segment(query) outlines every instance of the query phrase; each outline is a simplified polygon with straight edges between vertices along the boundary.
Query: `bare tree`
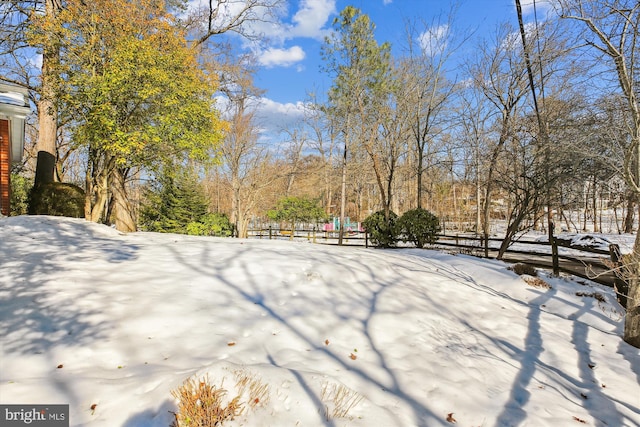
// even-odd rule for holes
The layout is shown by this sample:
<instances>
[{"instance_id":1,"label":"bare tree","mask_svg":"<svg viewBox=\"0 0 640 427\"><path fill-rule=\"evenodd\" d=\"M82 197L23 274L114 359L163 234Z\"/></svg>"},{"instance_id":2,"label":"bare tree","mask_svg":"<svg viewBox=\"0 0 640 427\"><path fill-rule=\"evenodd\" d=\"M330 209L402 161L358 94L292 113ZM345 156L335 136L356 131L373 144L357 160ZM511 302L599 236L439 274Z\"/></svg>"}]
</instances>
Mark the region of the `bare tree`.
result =
<instances>
[{"instance_id":1,"label":"bare tree","mask_svg":"<svg viewBox=\"0 0 640 427\"><path fill-rule=\"evenodd\" d=\"M468 160L470 164L467 165L468 173L474 182L476 203L475 206L475 224L474 229L476 233L480 233L482 229L482 214L481 201L483 196L484 180L484 169L485 163L483 160L488 142L489 130L489 122L492 116L491 111L485 97L478 86L473 84L463 88L459 101L460 103L459 107L458 120L460 124L460 138L465 146L468 154L465 156Z\"/></svg>"},{"instance_id":2,"label":"bare tree","mask_svg":"<svg viewBox=\"0 0 640 427\"><path fill-rule=\"evenodd\" d=\"M196 37L193 41L194 45L204 45L216 36L227 33L235 33L246 39L257 41L264 37L260 30L260 25L273 25L277 22L278 14L286 4L286 0L207 0L204 5L192 9L182 23Z\"/></svg>"},{"instance_id":3,"label":"bare tree","mask_svg":"<svg viewBox=\"0 0 640 427\"><path fill-rule=\"evenodd\" d=\"M246 237L250 215L257 202L261 190L270 184L267 173L270 157L268 150L258 143L259 129L256 119L256 107L258 99L262 91L254 86L252 60L250 56L243 56L235 59L227 49L228 56L222 62L218 62L212 66L220 75L221 91L225 98L226 108L224 116L227 120L229 126L220 149L224 169L231 187L231 211L230 220L235 226L237 237Z\"/></svg>"},{"instance_id":4,"label":"bare tree","mask_svg":"<svg viewBox=\"0 0 640 427\"><path fill-rule=\"evenodd\" d=\"M282 172L286 175L286 186L284 196L287 197L291 195L295 179L300 172L301 167L303 150L308 142L308 138L304 129L300 127L296 127L292 129L286 129L285 132L288 137L287 144L284 148L285 152L284 152L286 163L286 170Z\"/></svg>"},{"instance_id":5,"label":"bare tree","mask_svg":"<svg viewBox=\"0 0 640 427\"><path fill-rule=\"evenodd\" d=\"M453 10L443 21L437 20L429 24L423 22L420 32L415 25L407 25L407 55L400 59L398 75L402 86L402 96L398 98L399 107L404 109L409 121L412 142L410 149L414 157L415 165L417 208L423 208L423 182L425 171L429 166L426 162L436 162L436 152L442 148L438 146L438 137L451 123L451 118L447 116L447 109L456 91L456 82L448 78L451 56L462 43L454 38L453 28Z\"/></svg>"},{"instance_id":6,"label":"bare tree","mask_svg":"<svg viewBox=\"0 0 640 427\"><path fill-rule=\"evenodd\" d=\"M314 148L319 154L321 161L321 172L323 184L323 203L326 214L332 213L333 189L334 162L336 153L336 129L329 115L325 114L324 108L314 99L312 99L306 112L305 121L312 133L310 140L310 147Z\"/></svg>"},{"instance_id":7,"label":"bare tree","mask_svg":"<svg viewBox=\"0 0 640 427\"><path fill-rule=\"evenodd\" d=\"M640 4L635 0L556 0L561 17L581 23L586 31L587 43L602 58L606 58L616 77L617 84L627 104L628 112L628 136L630 141L624 153L624 165L623 176L634 194L640 195L640 101L638 97L638 49L640 49ZM628 301L625 319L624 341L640 349L640 230L639 228L632 255L627 262L626 269L630 272Z\"/></svg>"},{"instance_id":8,"label":"bare tree","mask_svg":"<svg viewBox=\"0 0 640 427\"><path fill-rule=\"evenodd\" d=\"M517 114L517 109L525 97L528 89L528 82L525 65L520 52L519 45L514 37L514 31L510 26L504 25L497 31L491 44L484 42L478 47L478 55L468 67L473 84L481 91L492 108L493 127L493 143L488 146L486 169L484 181L484 192L482 204L482 224L485 243L485 255L488 255L488 241L490 230L490 220L491 200L494 184L494 175L497 162L506 142L512 137L514 121Z\"/></svg>"}]
</instances>

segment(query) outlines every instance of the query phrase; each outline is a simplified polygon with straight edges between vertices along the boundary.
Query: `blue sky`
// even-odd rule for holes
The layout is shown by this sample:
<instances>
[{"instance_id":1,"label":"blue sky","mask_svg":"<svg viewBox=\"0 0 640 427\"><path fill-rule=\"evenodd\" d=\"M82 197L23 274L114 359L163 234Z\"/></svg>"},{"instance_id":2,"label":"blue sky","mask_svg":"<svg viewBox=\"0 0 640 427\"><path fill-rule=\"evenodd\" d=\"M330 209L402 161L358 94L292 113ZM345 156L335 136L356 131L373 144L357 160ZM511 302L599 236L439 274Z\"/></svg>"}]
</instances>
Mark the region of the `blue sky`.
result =
<instances>
[{"instance_id":1,"label":"blue sky","mask_svg":"<svg viewBox=\"0 0 640 427\"><path fill-rule=\"evenodd\" d=\"M390 41L394 50L399 53L406 38L406 22L412 22L420 28L428 29L432 25L445 22L453 9L454 24L450 30L462 34L474 33L460 51L463 56L465 50L472 50L478 37L491 36L498 24L507 21L517 27L515 0L288 0L286 10L281 11L279 25L262 25L254 30L268 36L268 44L259 48L253 47L259 66L255 84L266 91L262 100L261 114L266 126L284 128L288 119L294 120L302 114L302 103L307 100L309 92L317 92L320 99L331 84L329 76L321 70L320 48L326 35L331 28L333 19L348 5L356 6L376 24L376 37L379 42ZM533 21L533 0L521 0L525 21ZM543 19L546 12L550 10L548 0L536 0L538 19Z\"/></svg>"}]
</instances>

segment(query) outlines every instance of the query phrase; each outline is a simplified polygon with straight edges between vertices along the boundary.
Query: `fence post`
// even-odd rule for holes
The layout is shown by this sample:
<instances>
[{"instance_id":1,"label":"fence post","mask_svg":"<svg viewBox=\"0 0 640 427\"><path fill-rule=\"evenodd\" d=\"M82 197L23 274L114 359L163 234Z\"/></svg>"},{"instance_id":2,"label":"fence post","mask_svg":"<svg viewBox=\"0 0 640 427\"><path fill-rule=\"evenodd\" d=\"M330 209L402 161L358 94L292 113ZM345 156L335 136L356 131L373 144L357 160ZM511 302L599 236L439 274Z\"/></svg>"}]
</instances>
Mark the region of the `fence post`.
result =
<instances>
[{"instance_id":1,"label":"fence post","mask_svg":"<svg viewBox=\"0 0 640 427\"><path fill-rule=\"evenodd\" d=\"M272 227L270 224L269 229L269 240L273 239L272 238Z\"/></svg>"},{"instance_id":2,"label":"fence post","mask_svg":"<svg viewBox=\"0 0 640 427\"><path fill-rule=\"evenodd\" d=\"M623 271L620 270L622 266L622 255L618 244L610 244L609 247L610 257L613 264L615 277L614 282L614 290L615 290L618 302L625 308L627 307L628 294L629 290L629 286L624 277Z\"/></svg>"},{"instance_id":3,"label":"fence post","mask_svg":"<svg viewBox=\"0 0 640 427\"><path fill-rule=\"evenodd\" d=\"M611 244L609 245L609 249L611 260L612 262L616 264L620 263L621 257L621 253L619 247L619 245L615 244Z\"/></svg>"},{"instance_id":4,"label":"fence post","mask_svg":"<svg viewBox=\"0 0 640 427\"><path fill-rule=\"evenodd\" d=\"M369 232L365 231L365 248L368 248L368 233Z\"/></svg>"}]
</instances>

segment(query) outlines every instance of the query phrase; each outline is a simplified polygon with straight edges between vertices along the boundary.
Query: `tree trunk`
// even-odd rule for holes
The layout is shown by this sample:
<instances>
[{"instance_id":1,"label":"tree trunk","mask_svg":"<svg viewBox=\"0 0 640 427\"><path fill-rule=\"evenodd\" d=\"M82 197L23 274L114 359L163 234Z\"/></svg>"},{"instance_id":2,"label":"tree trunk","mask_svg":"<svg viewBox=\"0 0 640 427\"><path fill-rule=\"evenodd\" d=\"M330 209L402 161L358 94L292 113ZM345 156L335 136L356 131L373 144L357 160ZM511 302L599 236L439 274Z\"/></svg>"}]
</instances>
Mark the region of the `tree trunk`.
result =
<instances>
[{"instance_id":1,"label":"tree trunk","mask_svg":"<svg viewBox=\"0 0 640 427\"><path fill-rule=\"evenodd\" d=\"M424 149L420 143L418 143L418 156L416 169L417 177L417 201L416 205L418 209L422 209L422 195L423 175L424 153Z\"/></svg>"},{"instance_id":2,"label":"tree trunk","mask_svg":"<svg viewBox=\"0 0 640 427\"><path fill-rule=\"evenodd\" d=\"M86 219L97 223L102 221L105 217L105 212L109 196L109 171L112 166L111 161L104 159L105 155L103 153L103 160L99 159L96 150L90 149L87 167L87 175L91 175L86 179L91 180L85 191L86 196L85 203L85 214L89 213Z\"/></svg>"},{"instance_id":3,"label":"tree trunk","mask_svg":"<svg viewBox=\"0 0 640 427\"><path fill-rule=\"evenodd\" d=\"M234 223L235 233L235 237L242 237L242 227L240 191L240 183L235 173L232 179L232 199L231 216L230 220L233 225Z\"/></svg>"},{"instance_id":4,"label":"tree trunk","mask_svg":"<svg viewBox=\"0 0 640 427\"><path fill-rule=\"evenodd\" d=\"M127 232L133 232L137 229L135 221L133 217L131 204L128 199L126 188L126 172L120 168L114 168L110 174L113 203L113 211L115 226L118 231Z\"/></svg>"},{"instance_id":5,"label":"tree trunk","mask_svg":"<svg viewBox=\"0 0 640 427\"><path fill-rule=\"evenodd\" d=\"M626 310L623 340L636 348L640 348L640 258L638 254L640 254L640 228L637 233L633 252L626 264L627 266L628 276L627 280L629 287Z\"/></svg>"},{"instance_id":6,"label":"tree trunk","mask_svg":"<svg viewBox=\"0 0 640 427\"><path fill-rule=\"evenodd\" d=\"M624 221L623 230L624 233L632 233L634 224L634 216L635 208L634 210L635 201L634 194L630 191L628 191L627 200L626 213Z\"/></svg>"},{"instance_id":7,"label":"tree trunk","mask_svg":"<svg viewBox=\"0 0 640 427\"><path fill-rule=\"evenodd\" d=\"M490 221L490 201L493 188L493 175L500 152L506 141L507 131L506 127L509 119L509 114L506 114L503 119L501 132L498 143L494 148L488 168L487 180L485 185L485 192L483 208L483 225L484 247L485 257L488 257Z\"/></svg>"},{"instance_id":8,"label":"tree trunk","mask_svg":"<svg viewBox=\"0 0 640 427\"><path fill-rule=\"evenodd\" d=\"M481 229L481 197L482 197L480 181L480 171L478 165L476 171L476 180L475 184L476 188L476 205L475 232L480 235Z\"/></svg>"},{"instance_id":9,"label":"tree trunk","mask_svg":"<svg viewBox=\"0 0 640 427\"><path fill-rule=\"evenodd\" d=\"M38 154L35 181L36 186L54 181L55 177L56 148L57 128L57 107L54 102L55 96L55 79L56 65L59 59L59 53L55 47L45 46L42 57L41 82L40 100L37 102L38 118L38 137L36 145L36 150ZM53 0L47 0L45 3L45 13L49 16L55 16L59 10Z\"/></svg>"},{"instance_id":10,"label":"tree trunk","mask_svg":"<svg viewBox=\"0 0 640 427\"><path fill-rule=\"evenodd\" d=\"M236 226L236 238L247 238L248 234L248 218L245 217L244 212L238 209L236 217L235 228Z\"/></svg>"},{"instance_id":11,"label":"tree trunk","mask_svg":"<svg viewBox=\"0 0 640 427\"><path fill-rule=\"evenodd\" d=\"M347 144L346 140L347 136L345 134L345 142L343 154L342 167L341 197L340 215L339 234L338 241L338 245L342 245L344 236L344 225L346 206L346 187L347 165Z\"/></svg>"}]
</instances>

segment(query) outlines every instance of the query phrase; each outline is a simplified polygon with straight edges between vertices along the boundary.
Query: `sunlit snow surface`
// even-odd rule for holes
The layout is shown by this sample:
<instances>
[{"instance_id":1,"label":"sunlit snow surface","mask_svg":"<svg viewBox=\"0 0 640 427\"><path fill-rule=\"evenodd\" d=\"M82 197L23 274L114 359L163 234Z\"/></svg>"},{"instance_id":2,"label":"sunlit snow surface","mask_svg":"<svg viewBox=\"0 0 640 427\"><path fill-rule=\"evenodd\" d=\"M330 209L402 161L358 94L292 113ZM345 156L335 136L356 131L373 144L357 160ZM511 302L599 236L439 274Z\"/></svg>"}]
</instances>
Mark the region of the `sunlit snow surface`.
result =
<instances>
[{"instance_id":1,"label":"sunlit snow surface","mask_svg":"<svg viewBox=\"0 0 640 427\"><path fill-rule=\"evenodd\" d=\"M299 242L205 238L149 233L121 234L110 228L78 220L47 217L0 218L0 403L70 404L72 426L169 426L177 407L171 392L191 376L203 377L235 394L235 379L240 371L268 386L268 395L226 426L434 426L446 425L475 426L640 426L640 351L621 341L623 315L611 289L566 279L544 278L551 288L533 287L498 262L428 250L408 249L386 250L328 246ZM345 416L336 416L331 391L342 387L358 400ZM602 295L606 302L577 295Z\"/></svg>"}]
</instances>

